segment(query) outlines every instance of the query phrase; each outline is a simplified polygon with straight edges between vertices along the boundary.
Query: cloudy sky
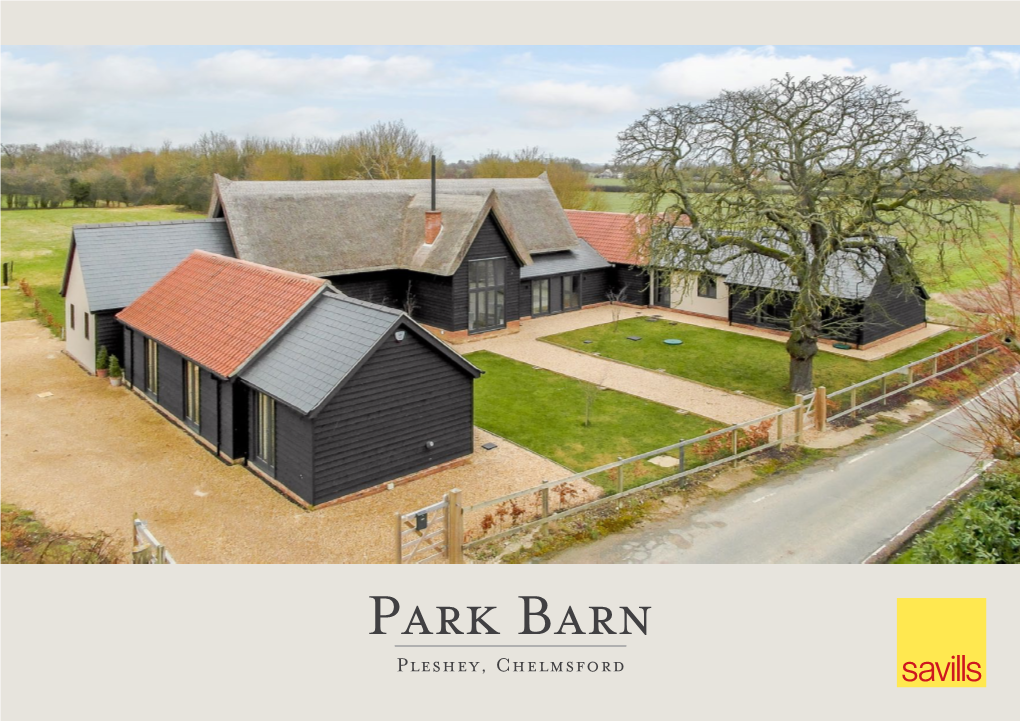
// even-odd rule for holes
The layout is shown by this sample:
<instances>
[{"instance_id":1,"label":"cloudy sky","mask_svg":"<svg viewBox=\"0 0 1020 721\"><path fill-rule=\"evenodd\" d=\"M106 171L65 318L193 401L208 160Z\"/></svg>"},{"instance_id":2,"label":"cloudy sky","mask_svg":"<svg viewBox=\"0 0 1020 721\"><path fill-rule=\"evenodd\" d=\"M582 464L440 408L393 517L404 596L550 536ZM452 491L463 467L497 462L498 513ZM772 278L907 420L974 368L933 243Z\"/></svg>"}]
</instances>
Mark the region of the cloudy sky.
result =
<instances>
[{"instance_id":1,"label":"cloudy sky","mask_svg":"<svg viewBox=\"0 0 1020 721\"><path fill-rule=\"evenodd\" d=\"M359 129L379 120L401 119L441 147L447 160L470 159L489 150L509 151L534 145L551 154L602 163L613 156L616 134L649 107L706 100L721 91L759 85L778 75L859 74L902 91L925 121L962 127L986 157L981 164L1020 164L1020 47L657 46L567 47L213 47L3 47L0 132L4 143L45 143L60 139L92 138L110 145L159 146L164 140L187 144L209 129L234 135L329 137Z\"/></svg>"}]
</instances>

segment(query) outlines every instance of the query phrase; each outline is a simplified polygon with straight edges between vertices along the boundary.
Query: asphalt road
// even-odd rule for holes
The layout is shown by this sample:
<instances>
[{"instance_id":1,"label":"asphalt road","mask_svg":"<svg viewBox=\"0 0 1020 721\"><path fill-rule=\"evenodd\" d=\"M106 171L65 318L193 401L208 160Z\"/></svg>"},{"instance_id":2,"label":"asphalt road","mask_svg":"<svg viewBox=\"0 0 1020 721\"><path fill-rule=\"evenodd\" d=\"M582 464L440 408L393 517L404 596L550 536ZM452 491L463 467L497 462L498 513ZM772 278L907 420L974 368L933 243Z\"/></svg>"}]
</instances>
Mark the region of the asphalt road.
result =
<instances>
[{"instance_id":1,"label":"asphalt road","mask_svg":"<svg viewBox=\"0 0 1020 721\"><path fill-rule=\"evenodd\" d=\"M860 563L977 471L973 457L962 451L964 443L953 434L953 426L961 423L961 413L954 411L911 429L861 445L850 454L820 462L804 471L738 491L678 515L562 552L548 560L554 563Z\"/></svg>"}]
</instances>

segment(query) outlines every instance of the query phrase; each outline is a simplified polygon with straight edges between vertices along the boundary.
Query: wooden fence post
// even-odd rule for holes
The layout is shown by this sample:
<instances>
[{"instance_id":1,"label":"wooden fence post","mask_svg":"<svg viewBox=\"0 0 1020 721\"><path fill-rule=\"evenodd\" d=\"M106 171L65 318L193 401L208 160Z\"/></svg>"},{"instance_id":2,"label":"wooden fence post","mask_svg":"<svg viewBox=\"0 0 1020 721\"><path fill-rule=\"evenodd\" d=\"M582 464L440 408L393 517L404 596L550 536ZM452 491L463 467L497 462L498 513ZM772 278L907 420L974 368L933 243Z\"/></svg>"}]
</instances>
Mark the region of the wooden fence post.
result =
<instances>
[{"instance_id":1,"label":"wooden fence post","mask_svg":"<svg viewBox=\"0 0 1020 721\"><path fill-rule=\"evenodd\" d=\"M796 406L794 424L795 440L799 443L803 431L804 415L804 403L805 397L800 394L795 394Z\"/></svg>"},{"instance_id":2,"label":"wooden fence post","mask_svg":"<svg viewBox=\"0 0 1020 721\"><path fill-rule=\"evenodd\" d=\"M783 438L783 425L784 413L780 412L776 417L777 427L777 435L778 447L781 452L784 448L785 444Z\"/></svg>"},{"instance_id":3,"label":"wooden fence post","mask_svg":"<svg viewBox=\"0 0 1020 721\"><path fill-rule=\"evenodd\" d=\"M738 430L734 429L731 434L731 438L732 454L737 456L738 450Z\"/></svg>"},{"instance_id":4,"label":"wooden fence post","mask_svg":"<svg viewBox=\"0 0 1020 721\"><path fill-rule=\"evenodd\" d=\"M827 418L827 398L826 389L823 385L815 389L814 409L815 421L815 426L817 431L822 432L826 430Z\"/></svg>"},{"instance_id":5,"label":"wooden fence post","mask_svg":"<svg viewBox=\"0 0 1020 721\"><path fill-rule=\"evenodd\" d=\"M401 513L397 512L395 515L396 525L396 557L395 562L400 565L403 562L402 539L403 526Z\"/></svg>"},{"instance_id":6,"label":"wooden fence post","mask_svg":"<svg viewBox=\"0 0 1020 721\"><path fill-rule=\"evenodd\" d=\"M684 443L682 438L680 444L678 448L678 473L685 473L685 454L686 446L682 444Z\"/></svg>"},{"instance_id":7,"label":"wooden fence post","mask_svg":"<svg viewBox=\"0 0 1020 721\"><path fill-rule=\"evenodd\" d=\"M881 381L881 395L883 396L882 401L882 405L885 406L887 405L887 398L886 398L888 390L887 387L887 376L883 375Z\"/></svg>"},{"instance_id":8,"label":"wooden fence post","mask_svg":"<svg viewBox=\"0 0 1020 721\"><path fill-rule=\"evenodd\" d=\"M618 467L617 479L618 489L618 493L623 493L624 489L624 466L622 465ZM624 459L622 457L618 457L618 461L622 461Z\"/></svg>"},{"instance_id":9,"label":"wooden fence post","mask_svg":"<svg viewBox=\"0 0 1020 721\"><path fill-rule=\"evenodd\" d=\"M914 366L909 364L907 371L907 385L909 386L913 385L914 379Z\"/></svg>"},{"instance_id":10,"label":"wooden fence post","mask_svg":"<svg viewBox=\"0 0 1020 721\"><path fill-rule=\"evenodd\" d=\"M543 488L541 491L542 517L543 518L549 517L549 488Z\"/></svg>"},{"instance_id":11,"label":"wooden fence post","mask_svg":"<svg viewBox=\"0 0 1020 721\"><path fill-rule=\"evenodd\" d=\"M850 390L850 396L851 418L856 419L857 415L857 399L858 401L857 393L857 389L855 388Z\"/></svg>"},{"instance_id":12,"label":"wooden fence post","mask_svg":"<svg viewBox=\"0 0 1020 721\"><path fill-rule=\"evenodd\" d=\"M452 489L448 494L447 517L447 558L449 564L463 564L463 541L464 537L463 526L463 509L460 489Z\"/></svg>"}]
</instances>

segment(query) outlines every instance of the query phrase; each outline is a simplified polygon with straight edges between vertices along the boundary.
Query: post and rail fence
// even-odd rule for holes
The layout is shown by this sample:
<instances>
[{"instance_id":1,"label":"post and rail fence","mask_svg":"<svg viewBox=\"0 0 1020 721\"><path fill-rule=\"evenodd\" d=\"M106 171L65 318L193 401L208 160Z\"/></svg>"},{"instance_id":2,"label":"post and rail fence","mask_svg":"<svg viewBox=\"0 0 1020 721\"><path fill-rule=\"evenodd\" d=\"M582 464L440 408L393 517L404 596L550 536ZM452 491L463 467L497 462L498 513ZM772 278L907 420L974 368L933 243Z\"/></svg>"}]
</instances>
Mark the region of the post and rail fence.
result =
<instances>
[{"instance_id":1,"label":"post and rail fence","mask_svg":"<svg viewBox=\"0 0 1020 721\"><path fill-rule=\"evenodd\" d=\"M772 449L800 442L809 428L822 433L832 421L848 416L855 417L864 409L962 368L999 350L998 344L988 341L993 334L986 334L940 352L831 393L821 386L809 395L797 395L793 406L718 430L505 495L463 507L460 489L449 492L441 502L408 513L396 514L396 562L417 563L445 560L450 563L463 563L463 550L624 499L638 493ZM676 459L676 472L652 481L626 488L626 467L668 454ZM590 478L602 474L608 481L600 485L610 490L598 499L571 502L576 493L563 492L574 482L590 483ZM835 412L830 415L829 410L835 403Z\"/></svg>"},{"instance_id":2,"label":"post and rail fence","mask_svg":"<svg viewBox=\"0 0 1020 721\"><path fill-rule=\"evenodd\" d=\"M133 524L134 539L132 553L132 564L172 564L176 563L169 551L157 540L145 522L140 519L135 515Z\"/></svg>"}]
</instances>

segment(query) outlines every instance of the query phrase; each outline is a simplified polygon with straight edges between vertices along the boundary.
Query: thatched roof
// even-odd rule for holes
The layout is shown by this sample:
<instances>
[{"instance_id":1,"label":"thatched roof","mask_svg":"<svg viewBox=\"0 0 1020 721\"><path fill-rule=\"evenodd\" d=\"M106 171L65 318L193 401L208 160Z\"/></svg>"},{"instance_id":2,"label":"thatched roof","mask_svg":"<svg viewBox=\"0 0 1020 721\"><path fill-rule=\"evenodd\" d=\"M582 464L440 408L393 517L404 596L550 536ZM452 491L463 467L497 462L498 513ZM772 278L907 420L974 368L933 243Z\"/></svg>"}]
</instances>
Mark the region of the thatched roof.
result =
<instances>
[{"instance_id":1,"label":"thatched roof","mask_svg":"<svg viewBox=\"0 0 1020 721\"><path fill-rule=\"evenodd\" d=\"M487 214L491 211L523 265L531 265L531 254L575 249L578 241L544 174L538 178L438 180L437 209L442 212L443 231L432 246L425 245L424 217L430 203L430 180L266 181L231 181L216 175L210 217L223 211L239 258L306 274L324 276L376 270L406 269L448 276L456 271Z\"/></svg>"}]
</instances>

